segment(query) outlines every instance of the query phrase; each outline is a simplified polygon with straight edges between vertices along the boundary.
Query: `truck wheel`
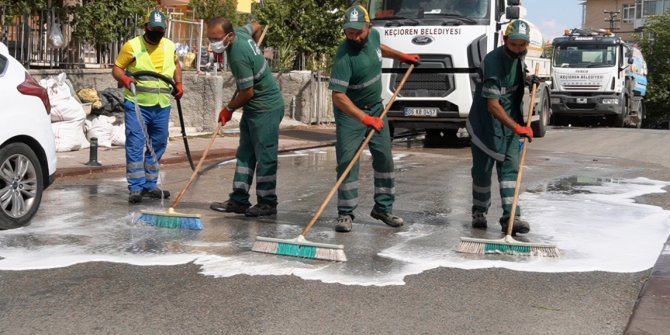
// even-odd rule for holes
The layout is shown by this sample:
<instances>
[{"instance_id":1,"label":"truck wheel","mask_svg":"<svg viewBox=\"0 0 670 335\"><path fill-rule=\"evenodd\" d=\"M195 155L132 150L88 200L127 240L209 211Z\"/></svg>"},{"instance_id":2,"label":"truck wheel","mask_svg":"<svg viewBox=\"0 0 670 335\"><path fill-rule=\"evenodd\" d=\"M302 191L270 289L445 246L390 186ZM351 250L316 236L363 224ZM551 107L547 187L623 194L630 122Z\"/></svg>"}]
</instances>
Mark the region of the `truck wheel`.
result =
<instances>
[{"instance_id":1,"label":"truck wheel","mask_svg":"<svg viewBox=\"0 0 670 335\"><path fill-rule=\"evenodd\" d=\"M610 122L610 126L613 127L617 127L621 128L625 126L625 121L628 115L628 103L627 98L623 97L618 105L621 106L620 114L615 115L611 117Z\"/></svg>"},{"instance_id":2,"label":"truck wheel","mask_svg":"<svg viewBox=\"0 0 670 335\"><path fill-rule=\"evenodd\" d=\"M537 112L539 116L539 120L534 122L531 124L533 131L534 136L540 138L545 136L547 128L549 121L549 100L545 93L542 101Z\"/></svg>"}]
</instances>

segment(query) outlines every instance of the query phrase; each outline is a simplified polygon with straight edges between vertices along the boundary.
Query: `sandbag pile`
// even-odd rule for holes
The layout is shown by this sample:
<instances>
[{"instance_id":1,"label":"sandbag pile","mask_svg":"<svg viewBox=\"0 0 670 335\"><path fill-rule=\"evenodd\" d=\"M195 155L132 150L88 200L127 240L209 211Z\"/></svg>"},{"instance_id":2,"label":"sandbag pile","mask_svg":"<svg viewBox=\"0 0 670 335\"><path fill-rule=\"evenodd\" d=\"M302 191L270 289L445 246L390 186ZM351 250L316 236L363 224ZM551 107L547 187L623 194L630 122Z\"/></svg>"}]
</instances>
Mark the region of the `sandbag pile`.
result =
<instances>
[{"instance_id":1,"label":"sandbag pile","mask_svg":"<svg viewBox=\"0 0 670 335\"><path fill-rule=\"evenodd\" d=\"M88 141L84 135L84 122L86 114L81 104L75 97L69 86L66 82L66 74L62 73L55 77L40 80L40 85L47 89L48 94L51 106L51 115L52 127L55 137L56 151L61 152L78 150L90 146Z\"/></svg>"}]
</instances>

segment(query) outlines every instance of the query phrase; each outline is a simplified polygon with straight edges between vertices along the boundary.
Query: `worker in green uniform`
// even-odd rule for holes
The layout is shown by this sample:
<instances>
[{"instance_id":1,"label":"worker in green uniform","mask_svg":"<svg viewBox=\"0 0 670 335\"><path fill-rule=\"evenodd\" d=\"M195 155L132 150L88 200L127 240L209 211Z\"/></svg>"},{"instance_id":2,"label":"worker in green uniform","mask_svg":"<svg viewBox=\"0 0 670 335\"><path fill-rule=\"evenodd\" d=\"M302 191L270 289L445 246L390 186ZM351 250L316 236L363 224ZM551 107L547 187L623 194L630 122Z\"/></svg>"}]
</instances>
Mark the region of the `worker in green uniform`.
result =
<instances>
[{"instance_id":1,"label":"worker in green uniform","mask_svg":"<svg viewBox=\"0 0 670 335\"><path fill-rule=\"evenodd\" d=\"M519 166L520 154L519 135L532 140L533 132L531 128L524 126L522 102L524 93L524 83L538 81L536 76L525 78L526 68L524 60L529 42L530 26L525 21L517 20L509 24L503 36L504 44L486 55L480 69L480 79L477 83L472 105L466 125L471 138L471 147L473 162L471 173L473 182L472 187L473 200L472 211L472 227L479 229L487 229L486 215L491 203L491 180L493 167L496 167L500 190L503 214L499 221L502 226L502 232L506 231L511 210ZM530 229L529 223L520 219L521 210L517 207L513 225L513 233L527 233Z\"/></svg>"},{"instance_id":2,"label":"worker in green uniform","mask_svg":"<svg viewBox=\"0 0 670 335\"><path fill-rule=\"evenodd\" d=\"M369 17L365 9L359 5L355 5L346 10L344 28L346 39L338 48L333 64L329 86L332 92L336 125L336 138L337 174L339 178L364 140L367 131L377 131L369 143L369 148L372 155L374 174L374 198L375 204L370 214L374 218L382 221L393 228L403 226L403 219L391 213L395 197L394 167L391 149L391 138L387 121L379 117L383 111L384 107L381 102L381 66L382 56L417 65L420 60L418 55L405 54L381 44L379 33L370 28ZM335 230L339 232L351 232L354 216L353 212L358 203L358 185L359 163L357 162L338 190L338 217Z\"/></svg>"},{"instance_id":3,"label":"worker in green uniform","mask_svg":"<svg viewBox=\"0 0 670 335\"><path fill-rule=\"evenodd\" d=\"M214 202L210 205L211 209L222 212L233 212L253 217L277 214L276 183L279 125L284 115L284 103L281 93L263 54L256 43L260 37L260 24L252 23L240 28L235 29L230 21L222 17L217 17L208 22L208 36L211 48L214 52L221 53L225 51L231 71L235 79L238 91L229 103L224 106L220 112L218 121L224 125L231 119L233 112L239 108L243 109L240 125L240 138L236 157L237 161L232 190L227 201L221 202ZM249 191L255 172L256 178L256 192L257 204L251 207Z\"/></svg>"}]
</instances>

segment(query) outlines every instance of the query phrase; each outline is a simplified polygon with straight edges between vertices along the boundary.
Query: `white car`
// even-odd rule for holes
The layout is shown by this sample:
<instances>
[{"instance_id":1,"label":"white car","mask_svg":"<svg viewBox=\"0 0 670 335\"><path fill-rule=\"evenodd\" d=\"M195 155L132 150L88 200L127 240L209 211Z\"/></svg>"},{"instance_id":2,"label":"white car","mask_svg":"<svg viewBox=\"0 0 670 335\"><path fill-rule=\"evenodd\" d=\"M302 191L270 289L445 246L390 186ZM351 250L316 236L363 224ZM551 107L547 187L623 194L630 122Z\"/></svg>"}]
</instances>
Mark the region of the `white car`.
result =
<instances>
[{"instance_id":1,"label":"white car","mask_svg":"<svg viewBox=\"0 0 670 335\"><path fill-rule=\"evenodd\" d=\"M0 229L9 229L28 225L39 208L44 190L54 182L57 160L54 136L49 115L51 107L46 89L33 79L22 65L10 55L7 46L0 42L0 125L0 186Z\"/></svg>"}]
</instances>

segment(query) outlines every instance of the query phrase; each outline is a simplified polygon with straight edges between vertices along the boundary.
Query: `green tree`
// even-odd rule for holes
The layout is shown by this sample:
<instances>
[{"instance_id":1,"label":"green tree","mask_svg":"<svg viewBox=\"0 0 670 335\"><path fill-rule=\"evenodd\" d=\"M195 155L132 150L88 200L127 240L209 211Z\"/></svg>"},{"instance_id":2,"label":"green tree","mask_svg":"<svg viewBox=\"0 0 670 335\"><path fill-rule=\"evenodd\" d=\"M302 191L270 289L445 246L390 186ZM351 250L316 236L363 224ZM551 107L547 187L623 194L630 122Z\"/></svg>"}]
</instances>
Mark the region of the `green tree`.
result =
<instances>
[{"instance_id":1,"label":"green tree","mask_svg":"<svg viewBox=\"0 0 670 335\"><path fill-rule=\"evenodd\" d=\"M26 15L34 13L36 11L42 10L47 8L47 0L0 0L0 6L6 7L6 14L11 17L17 15Z\"/></svg>"},{"instance_id":2,"label":"green tree","mask_svg":"<svg viewBox=\"0 0 670 335\"><path fill-rule=\"evenodd\" d=\"M266 46L271 46L281 51L281 56L285 58L281 63L291 63L285 62L286 58L290 59L297 56L301 58L304 56L307 60L307 68L311 70L326 70L330 65L330 60L343 37L342 28L342 17L348 2L340 0L266 0L261 4L255 4L253 12L259 22L269 25L266 41ZM296 66L289 66L285 64L281 70L292 70ZM296 51L288 55L285 54L291 51Z\"/></svg>"},{"instance_id":3,"label":"green tree","mask_svg":"<svg viewBox=\"0 0 670 335\"><path fill-rule=\"evenodd\" d=\"M648 80L646 103L647 118L651 121L662 119L670 117L670 112L667 108L670 103L670 61L667 56L670 54L670 14L667 13L663 15L650 17L642 33L637 36L637 40L647 62L648 72L647 76Z\"/></svg>"},{"instance_id":4,"label":"green tree","mask_svg":"<svg viewBox=\"0 0 670 335\"><path fill-rule=\"evenodd\" d=\"M136 35L136 30L142 26L144 19L149 9L155 7L155 2L151 0L115 0L113 6L108 0L84 0L82 5L75 6L68 9L73 15L73 23L75 26L72 36L80 41L89 43L98 46L113 42L126 40Z\"/></svg>"},{"instance_id":5,"label":"green tree","mask_svg":"<svg viewBox=\"0 0 670 335\"><path fill-rule=\"evenodd\" d=\"M206 21L216 17L221 16L228 18L235 26L243 24L245 18L237 13L237 0L190 0L189 6L193 11L196 18L205 20Z\"/></svg>"}]
</instances>

